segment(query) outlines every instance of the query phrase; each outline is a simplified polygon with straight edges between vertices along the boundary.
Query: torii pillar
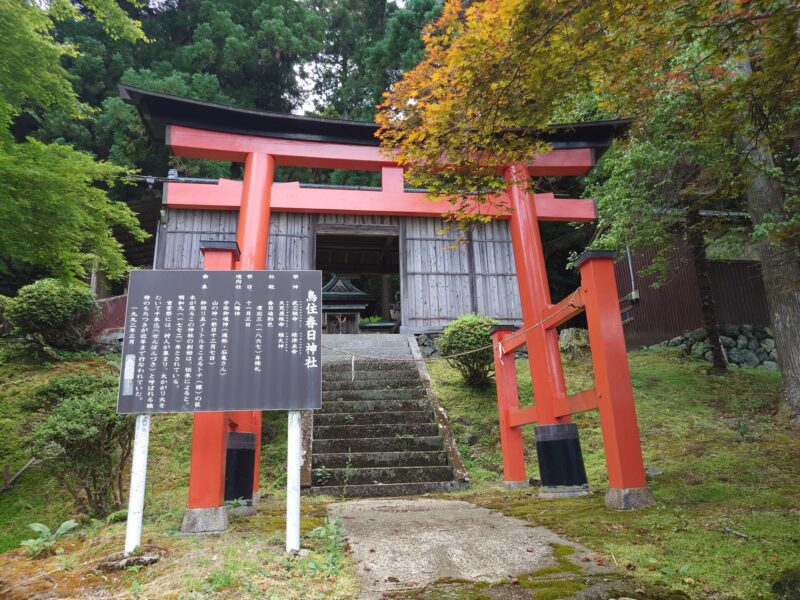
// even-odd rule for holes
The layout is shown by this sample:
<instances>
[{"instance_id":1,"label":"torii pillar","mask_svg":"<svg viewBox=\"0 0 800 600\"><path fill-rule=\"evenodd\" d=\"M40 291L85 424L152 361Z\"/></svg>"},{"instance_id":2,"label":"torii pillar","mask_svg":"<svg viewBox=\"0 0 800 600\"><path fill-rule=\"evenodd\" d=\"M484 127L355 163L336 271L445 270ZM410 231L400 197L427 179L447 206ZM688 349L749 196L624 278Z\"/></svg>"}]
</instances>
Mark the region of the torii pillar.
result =
<instances>
[{"instance_id":1,"label":"torii pillar","mask_svg":"<svg viewBox=\"0 0 800 600\"><path fill-rule=\"evenodd\" d=\"M252 499L255 503L259 498L259 482L262 415L260 411L220 412L196 413L194 417L188 507L184 517L182 532L187 533L209 533L223 531L227 528L227 515L224 503L227 432L234 431L254 433L256 441ZM246 156L236 244L222 242L206 244L202 250L204 255L204 268L208 270L266 270L270 215L270 199L275 165L273 157L264 153L251 152Z\"/></svg>"}]
</instances>

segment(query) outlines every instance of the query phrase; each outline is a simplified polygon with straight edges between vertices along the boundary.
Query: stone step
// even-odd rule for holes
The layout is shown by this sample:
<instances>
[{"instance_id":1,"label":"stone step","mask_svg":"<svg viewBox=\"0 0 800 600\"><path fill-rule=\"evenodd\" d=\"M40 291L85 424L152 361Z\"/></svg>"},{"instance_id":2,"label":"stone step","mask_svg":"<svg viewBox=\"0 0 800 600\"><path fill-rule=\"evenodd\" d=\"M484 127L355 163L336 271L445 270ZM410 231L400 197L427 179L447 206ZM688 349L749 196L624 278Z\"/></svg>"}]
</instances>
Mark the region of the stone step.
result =
<instances>
[{"instance_id":1,"label":"stone step","mask_svg":"<svg viewBox=\"0 0 800 600\"><path fill-rule=\"evenodd\" d=\"M391 424L348 425L314 426L313 430L314 440L337 439L385 438L400 439L410 437L439 436L439 429L437 423L393 423Z\"/></svg>"},{"instance_id":2,"label":"stone step","mask_svg":"<svg viewBox=\"0 0 800 600\"><path fill-rule=\"evenodd\" d=\"M329 469L325 468L315 469L312 474L313 485L329 485L333 486L348 485L361 485L379 483L383 484L429 482L449 481L453 479L453 471L451 466L413 466L411 467L354 468Z\"/></svg>"},{"instance_id":3,"label":"stone step","mask_svg":"<svg viewBox=\"0 0 800 600\"><path fill-rule=\"evenodd\" d=\"M378 380L388 383L410 381L419 382L419 374L415 367L413 370L382 370L370 371L356 370L353 374L350 370L332 371L323 371L323 383L338 381L347 382L356 382Z\"/></svg>"},{"instance_id":4,"label":"stone step","mask_svg":"<svg viewBox=\"0 0 800 600\"><path fill-rule=\"evenodd\" d=\"M314 415L314 426L351 425L384 424L411 423L435 423L435 417L432 410L422 411L377 412L335 413L326 413Z\"/></svg>"},{"instance_id":5,"label":"stone step","mask_svg":"<svg viewBox=\"0 0 800 600\"><path fill-rule=\"evenodd\" d=\"M361 371L416 371L416 365L412 360L394 361L378 361L356 358L355 367L356 372ZM352 369L352 365L349 359L344 361L328 362L323 364L323 374L338 372L345 372L350 373Z\"/></svg>"},{"instance_id":6,"label":"stone step","mask_svg":"<svg viewBox=\"0 0 800 600\"><path fill-rule=\"evenodd\" d=\"M330 469L341 468L368 468L398 466L406 467L415 466L446 466L448 461L446 451L408 451L406 452L365 452L314 454L312 461L312 467L316 469L322 467Z\"/></svg>"},{"instance_id":7,"label":"stone step","mask_svg":"<svg viewBox=\"0 0 800 600\"><path fill-rule=\"evenodd\" d=\"M417 377L399 380L367 379L351 381L345 380L323 381L322 387L323 391L349 391L372 390L409 389L424 389L419 377Z\"/></svg>"},{"instance_id":8,"label":"stone step","mask_svg":"<svg viewBox=\"0 0 800 600\"><path fill-rule=\"evenodd\" d=\"M323 402L328 401L369 400L405 400L425 398L426 394L424 388L415 388L417 389L371 390L363 390L347 391L343 390L333 391L322 391L322 397Z\"/></svg>"},{"instance_id":9,"label":"stone step","mask_svg":"<svg viewBox=\"0 0 800 600\"><path fill-rule=\"evenodd\" d=\"M314 486L309 489L312 494L324 494L341 497L385 497L415 495L420 495L430 493L441 493L462 487L463 483L456 481L437 482L403 483L336 486Z\"/></svg>"},{"instance_id":10,"label":"stone step","mask_svg":"<svg viewBox=\"0 0 800 600\"><path fill-rule=\"evenodd\" d=\"M357 439L349 438L327 439L313 439L312 455L338 453L385 452L424 451L443 451L442 439L437 435L409 438L365 438Z\"/></svg>"},{"instance_id":11,"label":"stone step","mask_svg":"<svg viewBox=\"0 0 800 600\"><path fill-rule=\"evenodd\" d=\"M418 398L409 400L397 400L393 399L385 400L363 400L341 401L331 401L323 402L320 410L316 411L315 415L319 415L331 413L350 413L348 414L375 412L394 412L428 410L430 409L430 402L425 398Z\"/></svg>"}]
</instances>

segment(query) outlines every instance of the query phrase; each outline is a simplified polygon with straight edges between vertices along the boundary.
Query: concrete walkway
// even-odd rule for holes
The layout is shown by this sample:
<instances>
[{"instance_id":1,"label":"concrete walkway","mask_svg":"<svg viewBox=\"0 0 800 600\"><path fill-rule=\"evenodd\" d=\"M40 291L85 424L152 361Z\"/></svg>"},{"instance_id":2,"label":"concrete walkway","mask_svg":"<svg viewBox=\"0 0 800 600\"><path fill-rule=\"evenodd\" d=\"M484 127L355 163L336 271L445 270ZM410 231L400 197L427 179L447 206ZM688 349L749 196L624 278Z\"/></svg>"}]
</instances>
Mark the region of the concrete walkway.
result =
<instances>
[{"instance_id":1,"label":"concrete walkway","mask_svg":"<svg viewBox=\"0 0 800 600\"><path fill-rule=\"evenodd\" d=\"M379 600L385 592L420 587L442 578L463 579L475 581L496 581L513 576L526 574L555 565L551 543L573 546L576 550L571 559L588 573L598 571L593 559L581 560L592 556L587 549L561 537L544 527L529 527L524 522L463 501L432 499L364 499L329 505L330 514L341 519L344 532L356 560L363 590L359 600Z\"/></svg>"}]
</instances>

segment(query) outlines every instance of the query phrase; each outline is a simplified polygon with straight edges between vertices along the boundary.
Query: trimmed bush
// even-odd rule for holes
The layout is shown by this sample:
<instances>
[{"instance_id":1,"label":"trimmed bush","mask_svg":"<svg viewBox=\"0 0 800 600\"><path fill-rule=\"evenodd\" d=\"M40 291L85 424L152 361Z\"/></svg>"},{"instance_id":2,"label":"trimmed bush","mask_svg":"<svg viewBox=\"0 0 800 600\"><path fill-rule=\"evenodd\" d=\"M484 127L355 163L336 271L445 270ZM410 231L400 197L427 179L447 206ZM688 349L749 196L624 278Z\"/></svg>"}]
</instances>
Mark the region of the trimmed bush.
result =
<instances>
[{"instance_id":1,"label":"trimmed bush","mask_svg":"<svg viewBox=\"0 0 800 600\"><path fill-rule=\"evenodd\" d=\"M59 405L65 399L85 397L100 391L111 391L116 392L118 385L118 378L111 375L79 374L67 374L52 378L35 390L31 397L24 402L23 406L28 410L49 413Z\"/></svg>"},{"instance_id":2,"label":"trimmed bush","mask_svg":"<svg viewBox=\"0 0 800 600\"><path fill-rule=\"evenodd\" d=\"M45 344L56 348L75 349L85 344L92 329L100 316L100 309L93 294L85 284L69 283L54 279L43 279L20 289L16 297L8 302L8 317L12 324L21 334L29 336Z\"/></svg>"},{"instance_id":3,"label":"trimmed bush","mask_svg":"<svg viewBox=\"0 0 800 600\"><path fill-rule=\"evenodd\" d=\"M100 518L122 508L124 504L124 469L130 455L135 421L133 415L117 415L116 410L116 394L114 390L103 390L87 396L64 398L45 421L35 428L31 441L32 455L43 460L42 464L73 498L78 509L91 516Z\"/></svg>"},{"instance_id":4,"label":"trimmed bush","mask_svg":"<svg viewBox=\"0 0 800 600\"><path fill-rule=\"evenodd\" d=\"M488 347L482 350L448 360L449 364L458 370L462 375L466 384L471 387L479 387L488 383L494 370L494 359L490 329L500 324L496 319L476 314L466 314L448 324L441 336L437 341L437 350L441 356L452 355Z\"/></svg>"}]
</instances>

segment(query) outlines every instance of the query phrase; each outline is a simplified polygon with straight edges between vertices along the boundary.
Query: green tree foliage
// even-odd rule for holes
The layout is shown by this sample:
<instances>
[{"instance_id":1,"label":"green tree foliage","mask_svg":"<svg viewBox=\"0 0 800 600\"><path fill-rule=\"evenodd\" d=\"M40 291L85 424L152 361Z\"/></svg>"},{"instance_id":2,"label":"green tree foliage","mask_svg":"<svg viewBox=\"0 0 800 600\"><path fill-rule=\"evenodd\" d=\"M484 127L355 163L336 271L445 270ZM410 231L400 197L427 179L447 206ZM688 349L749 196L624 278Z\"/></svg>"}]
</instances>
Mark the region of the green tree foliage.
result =
<instances>
[{"instance_id":1,"label":"green tree foliage","mask_svg":"<svg viewBox=\"0 0 800 600\"><path fill-rule=\"evenodd\" d=\"M55 409L48 418L35 428L31 441L32 455L42 460L42 464L71 495L78 509L94 517L103 517L124 506L124 468L131 451L135 419L129 415L117 415L116 410L116 394L114 390L105 390L86 396L75 396L64 399Z\"/></svg>"},{"instance_id":2,"label":"green tree foliage","mask_svg":"<svg viewBox=\"0 0 800 600\"><path fill-rule=\"evenodd\" d=\"M492 318L475 314L466 314L449 323L436 343L437 350L442 356L460 355L446 361L460 372L468 386L479 387L488 383L494 370L494 355L492 344L491 329L501 323Z\"/></svg>"},{"instance_id":3,"label":"green tree foliage","mask_svg":"<svg viewBox=\"0 0 800 600\"><path fill-rule=\"evenodd\" d=\"M608 0L588 2L499 0L472 2L448 0L439 19L425 30L425 58L393 87L379 116L383 142L408 169L414 182L453 197L460 222L469 224L474 201L487 201L487 195L464 196L468 190L492 191L505 186L496 176L498 166L529 160L548 146L530 139L546 129L560 109L588 92L598 94L607 110L636 117L643 127L651 126L665 102L673 101L671 135L681 144L692 142L697 178L683 178L682 200L712 191L717 198L746 197L758 247L784 382L783 405L800 416L800 355L793 337L800 324L800 247L798 243L798 151L800 76L800 6L789 0L755 0L744 2L679 2ZM717 169L711 157L721 147L729 161L726 169Z\"/></svg>"},{"instance_id":4,"label":"green tree foliage","mask_svg":"<svg viewBox=\"0 0 800 600\"><path fill-rule=\"evenodd\" d=\"M84 277L95 263L113 277L120 277L127 269L119 244L111 234L111 227L122 227L139 239L145 238L134 215L123 205L111 202L100 186L107 186L122 172L118 167L94 160L92 156L61 144L46 144L32 139L20 140L11 126L25 110L29 119L56 108L67 120L88 116L88 107L80 102L71 86L69 75L61 65L61 56L76 56L76 50L71 44L58 42L52 37L53 17L78 16L68 3L54 3L48 12L32 3L10 0L0 0L0 35L4 41L3 57L0 61L0 258L0 272L9 270L15 263L45 269L54 275L67 278ZM137 36L138 25L120 13L115 4L91 2L99 7L98 18L108 18L107 26L114 35Z\"/></svg>"},{"instance_id":5,"label":"green tree foliage","mask_svg":"<svg viewBox=\"0 0 800 600\"><path fill-rule=\"evenodd\" d=\"M85 343L92 328L100 315L100 309L92 293L85 284L53 279L43 279L20 289L16 297L9 301L7 311L9 320L15 329L24 335L29 336L49 346L70 349L78 348Z\"/></svg>"},{"instance_id":6,"label":"green tree foliage","mask_svg":"<svg viewBox=\"0 0 800 600\"><path fill-rule=\"evenodd\" d=\"M322 50L317 58L314 69L315 93L318 98L318 110L323 114L359 120L372 120L383 92L401 77L403 70L412 68L423 56L421 33L424 26L439 14L442 3L438 0L411 0L399 8L395 2L365 0L321 0L317 9L326 19L327 32Z\"/></svg>"}]
</instances>

